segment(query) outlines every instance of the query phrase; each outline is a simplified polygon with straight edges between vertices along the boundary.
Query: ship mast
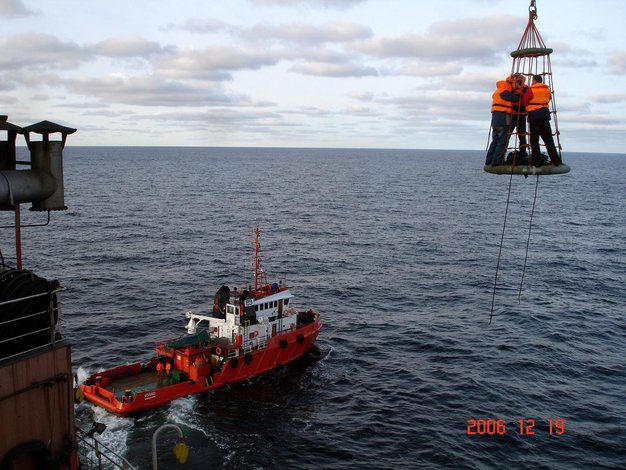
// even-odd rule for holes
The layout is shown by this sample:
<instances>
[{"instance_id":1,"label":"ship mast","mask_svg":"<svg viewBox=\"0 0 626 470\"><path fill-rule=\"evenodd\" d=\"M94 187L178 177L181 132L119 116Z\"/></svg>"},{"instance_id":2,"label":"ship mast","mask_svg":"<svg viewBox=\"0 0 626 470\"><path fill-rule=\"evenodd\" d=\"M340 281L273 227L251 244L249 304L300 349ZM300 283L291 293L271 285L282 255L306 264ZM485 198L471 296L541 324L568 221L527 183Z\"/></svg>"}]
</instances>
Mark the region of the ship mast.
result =
<instances>
[{"instance_id":1,"label":"ship mast","mask_svg":"<svg viewBox=\"0 0 626 470\"><path fill-rule=\"evenodd\" d=\"M266 274L261 267L260 248L260 233L259 226L260 225L256 224L254 230L254 237L253 244L254 248L253 269L253 283L252 283L254 291L256 291L267 284Z\"/></svg>"}]
</instances>

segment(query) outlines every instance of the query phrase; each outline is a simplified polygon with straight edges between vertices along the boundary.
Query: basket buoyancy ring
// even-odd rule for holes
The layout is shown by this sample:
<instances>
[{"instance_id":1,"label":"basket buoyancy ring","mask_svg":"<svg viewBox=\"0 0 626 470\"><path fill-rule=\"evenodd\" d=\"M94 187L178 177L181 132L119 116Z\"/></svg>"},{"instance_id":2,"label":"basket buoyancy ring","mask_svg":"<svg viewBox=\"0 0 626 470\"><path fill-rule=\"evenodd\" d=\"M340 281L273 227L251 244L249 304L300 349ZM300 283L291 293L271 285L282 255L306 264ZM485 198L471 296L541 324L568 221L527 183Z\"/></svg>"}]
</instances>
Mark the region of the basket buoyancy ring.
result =
<instances>
[{"instance_id":1,"label":"basket buoyancy ring","mask_svg":"<svg viewBox=\"0 0 626 470\"><path fill-rule=\"evenodd\" d=\"M230 359L229 363L231 368L236 368L238 364L238 358L234 357Z\"/></svg>"},{"instance_id":2,"label":"basket buoyancy ring","mask_svg":"<svg viewBox=\"0 0 626 470\"><path fill-rule=\"evenodd\" d=\"M287 348L288 344L287 340L283 339L279 341L279 344L280 348L284 349Z\"/></svg>"},{"instance_id":3,"label":"basket buoyancy ring","mask_svg":"<svg viewBox=\"0 0 626 470\"><path fill-rule=\"evenodd\" d=\"M303 334L299 334L298 333L297 338L298 343L302 344L304 341L304 336Z\"/></svg>"},{"instance_id":4,"label":"basket buoyancy ring","mask_svg":"<svg viewBox=\"0 0 626 470\"><path fill-rule=\"evenodd\" d=\"M246 353L244 357L244 361L246 364L250 364L252 362L253 358L252 354L250 353Z\"/></svg>"}]
</instances>

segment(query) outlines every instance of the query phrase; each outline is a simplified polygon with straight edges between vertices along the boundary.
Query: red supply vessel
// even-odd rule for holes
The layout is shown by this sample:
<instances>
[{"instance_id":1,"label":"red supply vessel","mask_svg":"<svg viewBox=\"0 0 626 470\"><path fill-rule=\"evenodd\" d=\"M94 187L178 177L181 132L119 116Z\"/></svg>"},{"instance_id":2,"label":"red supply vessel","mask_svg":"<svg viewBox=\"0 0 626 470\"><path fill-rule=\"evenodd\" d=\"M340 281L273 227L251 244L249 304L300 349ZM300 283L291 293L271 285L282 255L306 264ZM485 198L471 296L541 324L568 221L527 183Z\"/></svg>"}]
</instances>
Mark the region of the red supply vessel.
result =
<instances>
[{"instance_id":1,"label":"red supply vessel","mask_svg":"<svg viewBox=\"0 0 626 470\"><path fill-rule=\"evenodd\" d=\"M175 399L192 394L214 390L229 384L234 384L268 372L280 366L288 364L311 350L323 324L318 312L314 310L297 310L292 307L293 296L285 282L269 283L260 263L259 225L254 228L254 248L253 281L247 288L239 289L222 286L215 295L211 315L203 315L187 311L187 334L156 345L156 355L148 361L118 367L91 375L80 387L85 399L115 414L124 416L164 405Z\"/></svg>"}]
</instances>

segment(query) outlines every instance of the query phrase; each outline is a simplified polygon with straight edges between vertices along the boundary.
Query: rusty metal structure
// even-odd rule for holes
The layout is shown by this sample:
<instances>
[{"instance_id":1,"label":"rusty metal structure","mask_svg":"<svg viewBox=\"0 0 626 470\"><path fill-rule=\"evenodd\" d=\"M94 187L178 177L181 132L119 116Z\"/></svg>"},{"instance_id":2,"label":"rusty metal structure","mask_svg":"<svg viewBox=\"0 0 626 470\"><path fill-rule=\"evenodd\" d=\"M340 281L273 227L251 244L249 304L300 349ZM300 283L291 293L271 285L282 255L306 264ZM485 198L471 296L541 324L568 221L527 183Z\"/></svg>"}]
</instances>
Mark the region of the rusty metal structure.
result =
<instances>
[{"instance_id":1,"label":"rusty metal structure","mask_svg":"<svg viewBox=\"0 0 626 470\"><path fill-rule=\"evenodd\" d=\"M78 469L77 440L74 419L73 379L70 347L57 327L60 315L58 295L62 288L57 281L48 281L22 268L20 204L30 203L35 211L65 210L63 176L63 150L67 136L77 130L47 121L43 121L23 128L9 122L6 116L0 116L0 135L7 138L0 141L0 210L14 212L15 224L2 227L15 231L16 267L10 267L5 263L4 256L0 256L0 389L0 469ZM16 141L20 135L25 138L30 154L29 161L17 160ZM52 140L50 135L61 133L61 140Z\"/></svg>"}]
</instances>

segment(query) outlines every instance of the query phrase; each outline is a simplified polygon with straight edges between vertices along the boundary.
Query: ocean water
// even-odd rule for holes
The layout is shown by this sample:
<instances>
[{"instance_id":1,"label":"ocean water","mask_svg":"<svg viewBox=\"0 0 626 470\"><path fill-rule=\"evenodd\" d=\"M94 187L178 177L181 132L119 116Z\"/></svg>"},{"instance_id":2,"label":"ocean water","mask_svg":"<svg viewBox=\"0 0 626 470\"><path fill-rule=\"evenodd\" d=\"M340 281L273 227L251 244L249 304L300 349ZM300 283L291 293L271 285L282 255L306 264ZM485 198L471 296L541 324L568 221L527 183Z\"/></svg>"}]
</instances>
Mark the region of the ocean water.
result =
<instances>
[{"instance_id":1,"label":"ocean water","mask_svg":"<svg viewBox=\"0 0 626 470\"><path fill-rule=\"evenodd\" d=\"M150 357L155 342L184 333L185 310L208 311L215 291L223 284L242 285L250 279L253 223L260 223L263 264L271 278L286 277L300 308L318 308L326 322L317 342L320 354L247 384L211 394L188 397L134 418L115 418L85 402L76 408L79 426L87 428L93 418L109 426L100 438L141 468L151 468L150 446L153 432L164 423L180 425L192 450L186 469L552 468L626 468L626 341L625 300L626 155L563 154L573 172L562 176L530 178L491 175L482 172L483 151L70 147L65 151L66 212L53 213L49 226L23 228L24 267L63 284L63 333L72 344L74 366L81 378L98 370ZM175 433L163 432L159 438L159 468L175 468L170 450L175 442ZM509 202L495 293L492 297L507 197ZM45 216L23 210L25 224L45 221ZM7 229L1 247L6 260L13 260ZM537 193L526 263L526 246L536 185Z\"/></svg>"}]
</instances>

